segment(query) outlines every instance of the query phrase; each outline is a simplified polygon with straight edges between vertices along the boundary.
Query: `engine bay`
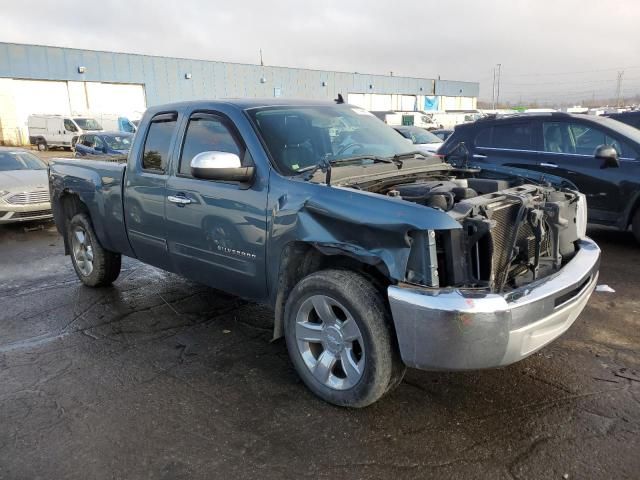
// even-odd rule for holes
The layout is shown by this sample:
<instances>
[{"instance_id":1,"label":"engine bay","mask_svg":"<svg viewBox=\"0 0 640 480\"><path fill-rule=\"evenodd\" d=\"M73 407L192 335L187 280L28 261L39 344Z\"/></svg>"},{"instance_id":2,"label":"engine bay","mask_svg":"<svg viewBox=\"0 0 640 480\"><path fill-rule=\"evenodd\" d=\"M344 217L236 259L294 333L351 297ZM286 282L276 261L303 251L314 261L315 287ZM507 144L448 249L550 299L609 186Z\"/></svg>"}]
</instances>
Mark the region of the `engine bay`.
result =
<instances>
[{"instance_id":1,"label":"engine bay","mask_svg":"<svg viewBox=\"0 0 640 480\"><path fill-rule=\"evenodd\" d=\"M586 204L579 208L582 196L577 191L532 183L518 177L506 178L482 178L479 171L452 171L453 175L433 175L420 178L406 178L399 182L384 181L368 186L367 190L440 210L451 216L461 225L460 229L411 233L412 246L407 268L406 282L432 287L451 287L489 289L495 292L502 292L519 287L555 272L576 253L576 242L584 233L586 226Z\"/></svg>"}]
</instances>

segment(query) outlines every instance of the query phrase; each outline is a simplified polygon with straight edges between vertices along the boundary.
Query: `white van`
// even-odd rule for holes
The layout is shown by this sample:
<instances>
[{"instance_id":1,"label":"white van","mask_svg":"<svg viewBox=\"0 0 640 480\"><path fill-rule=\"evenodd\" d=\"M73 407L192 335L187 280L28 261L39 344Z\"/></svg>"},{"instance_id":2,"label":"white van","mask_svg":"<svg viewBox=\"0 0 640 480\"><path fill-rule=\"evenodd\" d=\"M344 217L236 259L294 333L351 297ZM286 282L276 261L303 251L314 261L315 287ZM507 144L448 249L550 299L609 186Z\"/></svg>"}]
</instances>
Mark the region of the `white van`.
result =
<instances>
[{"instance_id":1,"label":"white van","mask_svg":"<svg viewBox=\"0 0 640 480\"><path fill-rule=\"evenodd\" d=\"M431 130L441 128L441 126L433 121L432 115L422 111L404 112L397 111L386 115L384 121L391 126L416 126L424 129Z\"/></svg>"},{"instance_id":2,"label":"white van","mask_svg":"<svg viewBox=\"0 0 640 480\"><path fill-rule=\"evenodd\" d=\"M104 131L135 133L137 128L127 116L115 114L94 114L93 116L103 128Z\"/></svg>"},{"instance_id":3,"label":"white van","mask_svg":"<svg viewBox=\"0 0 640 480\"><path fill-rule=\"evenodd\" d=\"M39 150L46 150L50 147L62 147L71 148L74 146L77 139L81 134L92 131L99 131L103 128L95 119L86 117L69 117L58 115L30 115L27 122L28 126L30 144L37 146Z\"/></svg>"}]
</instances>

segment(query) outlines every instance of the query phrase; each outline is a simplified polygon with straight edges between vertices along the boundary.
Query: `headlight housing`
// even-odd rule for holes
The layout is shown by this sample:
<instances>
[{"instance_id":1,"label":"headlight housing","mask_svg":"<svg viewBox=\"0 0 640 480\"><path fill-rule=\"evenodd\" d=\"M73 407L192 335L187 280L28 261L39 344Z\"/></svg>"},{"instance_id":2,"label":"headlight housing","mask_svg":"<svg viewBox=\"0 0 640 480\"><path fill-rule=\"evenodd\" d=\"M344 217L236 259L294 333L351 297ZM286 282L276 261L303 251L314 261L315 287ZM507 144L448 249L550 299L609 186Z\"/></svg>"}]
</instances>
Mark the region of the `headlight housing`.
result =
<instances>
[{"instance_id":1,"label":"headlight housing","mask_svg":"<svg viewBox=\"0 0 640 480\"><path fill-rule=\"evenodd\" d=\"M576 227L578 238L586 238L587 220L587 202L586 197L583 193L578 193L578 200L576 212Z\"/></svg>"}]
</instances>

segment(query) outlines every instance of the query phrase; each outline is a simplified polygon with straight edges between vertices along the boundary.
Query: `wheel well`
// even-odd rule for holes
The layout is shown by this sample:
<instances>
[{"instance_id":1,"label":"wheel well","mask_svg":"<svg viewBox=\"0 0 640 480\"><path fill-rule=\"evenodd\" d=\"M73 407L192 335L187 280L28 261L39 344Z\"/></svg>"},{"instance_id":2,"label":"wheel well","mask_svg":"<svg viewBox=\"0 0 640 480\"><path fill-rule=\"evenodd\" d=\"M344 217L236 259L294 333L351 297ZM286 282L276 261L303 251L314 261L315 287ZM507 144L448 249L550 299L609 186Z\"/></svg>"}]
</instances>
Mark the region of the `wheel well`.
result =
<instances>
[{"instance_id":1,"label":"wheel well","mask_svg":"<svg viewBox=\"0 0 640 480\"><path fill-rule=\"evenodd\" d=\"M78 213L84 213L89 214L89 210L77 194L71 192L65 191L60 197L57 203L59 205L59 209L54 209L54 218L59 232L63 237L65 249L65 254L69 255L70 251L68 243L68 239L66 234L68 222Z\"/></svg>"},{"instance_id":2,"label":"wheel well","mask_svg":"<svg viewBox=\"0 0 640 480\"><path fill-rule=\"evenodd\" d=\"M284 333L283 326L285 305L290 292L300 280L314 272L331 268L335 268L355 271L366 277L383 296L386 302L386 289L391 283L389 275L384 264L370 265L352 256L346 254L325 254L312 245L302 242L293 242L283 249L281 261L275 300L275 308L274 339L282 337Z\"/></svg>"}]
</instances>

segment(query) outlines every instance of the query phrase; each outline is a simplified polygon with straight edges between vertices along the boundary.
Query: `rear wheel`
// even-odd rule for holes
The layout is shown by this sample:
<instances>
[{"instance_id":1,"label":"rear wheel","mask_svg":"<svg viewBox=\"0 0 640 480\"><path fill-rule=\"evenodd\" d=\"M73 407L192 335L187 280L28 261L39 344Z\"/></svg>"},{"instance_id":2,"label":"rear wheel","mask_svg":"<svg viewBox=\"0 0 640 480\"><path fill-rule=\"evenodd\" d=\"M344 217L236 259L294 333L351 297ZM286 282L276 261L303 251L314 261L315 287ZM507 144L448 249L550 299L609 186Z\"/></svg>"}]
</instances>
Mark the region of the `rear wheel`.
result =
<instances>
[{"instance_id":1,"label":"rear wheel","mask_svg":"<svg viewBox=\"0 0 640 480\"><path fill-rule=\"evenodd\" d=\"M41 139L37 141L37 147L39 151L46 151L48 148L46 141L43 139Z\"/></svg>"},{"instance_id":2,"label":"rear wheel","mask_svg":"<svg viewBox=\"0 0 640 480\"><path fill-rule=\"evenodd\" d=\"M363 407L373 403L398 384L404 373L404 367L395 347L395 340L391 330L389 314L382 296L371 283L357 273L344 270L326 270L311 274L299 282L289 296L285 310L285 336L290 357L299 375L309 389L326 401L340 406Z\"/></svg>"},{"instance_id":3,"label":"rear wheel","mask_svg":"<svg viewBox=\"0 0 640 480\"><path fill-rule=\"evenodd\" d=\"M89 218L86 214L81 213L74 216L68 224L68 236L73 266L78 277L86 286L97 287L109 285L119 277L121 266L121 255L108 251L102 248L98 241Z\"/></svg>"}]
</instances>

